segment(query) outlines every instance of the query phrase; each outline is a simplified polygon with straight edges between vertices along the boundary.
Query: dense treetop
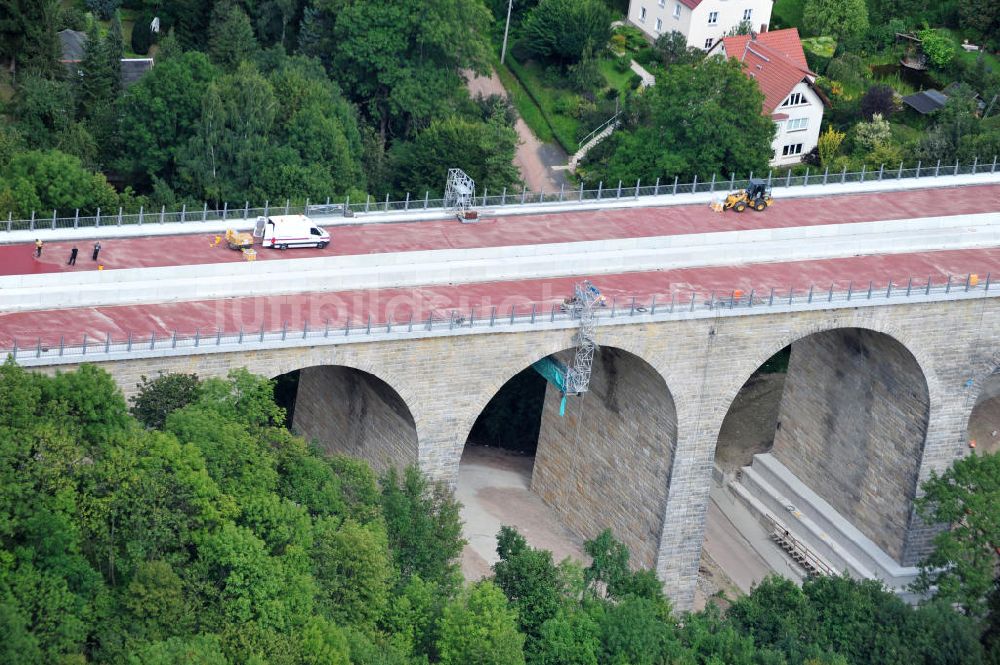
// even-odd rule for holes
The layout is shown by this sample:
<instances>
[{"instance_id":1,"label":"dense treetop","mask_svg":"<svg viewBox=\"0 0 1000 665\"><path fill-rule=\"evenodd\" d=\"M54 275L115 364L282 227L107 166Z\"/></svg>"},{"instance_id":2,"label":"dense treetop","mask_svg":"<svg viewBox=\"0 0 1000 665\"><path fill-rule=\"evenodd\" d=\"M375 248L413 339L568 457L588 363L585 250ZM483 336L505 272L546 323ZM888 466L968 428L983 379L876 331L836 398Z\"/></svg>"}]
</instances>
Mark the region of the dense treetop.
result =
<instances>
[{"instance_id":1,"label":"dense treetop","mask_svg":"<svg viewBox=\"0 0 1000 665\"><path fill-rule=\"evenodd\" d=\"M722 611L714 603L701 613L675 615L653 572L630 567L628 551L607 530L584 546L592 563L554 562L551 553L531 547L509 526L499 532L493 578L473 584L463 583L456 562L463 545L457 505L449 489L430 482L412 467L377 479L364 461L322 456L284 428L284 410L273 401L273 383L240 370L223 379L202 380L186 374L144 378L130 408L108 374L90 365L52 377L29 373L9 361L0 367L0 592L0 661L5 663L254 664L315 663L377 665L436 663L619 665L968 664L997 661L989 611L979 609L977 594L993 597L992 567L980 565L976 552L995 560L983 515L995 511L995 458L972 458L930 484L927 495L942 519L971 512L978 516L943 538L935 566L955 562L958 583L936 578L943 589L965 589L955 597L970 609L968 615L938 601L913 609L875 583L820 577L801 586L772 578Z\"/></svg>"}]
</instances>

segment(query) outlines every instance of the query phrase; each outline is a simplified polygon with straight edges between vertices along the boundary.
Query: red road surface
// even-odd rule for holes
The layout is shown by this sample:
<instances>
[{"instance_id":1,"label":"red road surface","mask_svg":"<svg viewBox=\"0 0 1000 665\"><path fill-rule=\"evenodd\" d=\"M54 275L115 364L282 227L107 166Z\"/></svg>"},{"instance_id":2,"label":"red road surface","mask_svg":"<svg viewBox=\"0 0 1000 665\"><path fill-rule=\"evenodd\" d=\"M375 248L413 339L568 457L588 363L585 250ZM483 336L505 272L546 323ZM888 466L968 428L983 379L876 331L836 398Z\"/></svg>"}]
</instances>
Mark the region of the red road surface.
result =
<instances>
[{"instance_id":1,"label":"red road surface","mask_svg":"<svg viewBox=\"0 0 1000 665\"><path fill-rule=\"evenodd\" d=\"M15 338L20 346L34 345L38 337L51 346L63 335L67 344L79 344L84 333L91 341L104 339L107 332L120 341L130 332L147 338L153 332L161 339L176 330L179 334L214 334L217 329L230 332L280 329L285 322L290 330L300 330L305 322L314 330L329 320L331 326L342 328L347 320L359 326L371 316L374 323L425 319L432 311L439 317L453 309L465 311L474 306L481 317L494 305L504 314L513 306L526 315L533 303L546 312L570 293L577 278L551 278L532 280L424 287L236 298L178 303L68 309L0 314L0 346L9 347ZM869 280L874 281L875 289L883 293L889 280L904 287L910 277L924 284L929 276L940 285L951 275L978 274L983 281L990 271L1000 276L1000 248L841 258L828 260L682 269L597 276L592 279L605 295L623 305L633 296L646 303L655 294L658 303L670 302L671 295L688 302L694 290L700 299L714 291L720 296L736 289L766 293L773 287L787 295L790 286L803 293L813 284L819 291L833 286L844 291L852 280L856 290L867 291Z\"/></svg>"},{"instance_id":2,"label":"red road surface","mask_svg":"<svg viewBox=\"0 0 1000 665\"><path fill-rule=\"evenodd\" d=\"M569 212L488 218L477 224L461 224L453 220L376 224L329 228L332 244L324 250L311 249L275 250L258 248L258 260L268 260L456 248L469 248L657 236L757 228L773 228L873 221L1000 211L1000 184L952 188L780 200L764 213L715 213L706 205ZM100 262L107 269L200 264L242 261L241 255L215 243L215 234L194 234L189 235L102 240ZM25 274L98 269L91 257L93 240L46 243L41 260L33 258L34 244L0 245L0 275ZM81 250L75 267L65 265L73 245Z\"/></svg>"}]
</instances>

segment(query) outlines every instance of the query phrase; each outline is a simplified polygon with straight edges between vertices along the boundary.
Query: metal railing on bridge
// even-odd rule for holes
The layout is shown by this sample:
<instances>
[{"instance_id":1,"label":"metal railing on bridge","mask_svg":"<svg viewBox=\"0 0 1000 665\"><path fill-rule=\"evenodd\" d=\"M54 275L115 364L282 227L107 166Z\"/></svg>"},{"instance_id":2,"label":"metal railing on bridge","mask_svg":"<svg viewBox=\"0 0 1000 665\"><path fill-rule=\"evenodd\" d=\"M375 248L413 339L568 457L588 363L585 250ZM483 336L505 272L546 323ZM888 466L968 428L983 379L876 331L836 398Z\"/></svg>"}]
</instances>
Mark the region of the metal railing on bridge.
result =
<instances>
[{"instance_id":1,"label":"metal railing on bridge","mask_svg":"<svg viewBox=\"0 0 1000 665\"><path fill-rule=\"evenodd\" d=\"M95 337L84 334L79 336L53 335L13 340L0 348L0 356L11 356L24 365L44 365L175 354L226 352L265 347L307 346L401 339L408 337L486 333L517 329L577 327L578 319L566 304L530 305L433 311L425 316L410 316L405 319L325 321L315 325L307 321L299 327L264 328L229 330L200 329L192 331L108 333ZM668 297L611 297L603 308L594 311L602 326L643 321L663 321L688 317L702 313L742 315L780 311L867 306L914 301L934 301L1000 296L1000 289L991 283L991 274L967 276L936 281L929 277L885 284L849 282L846 290L833 284L825 288L814 285L804 288L699 292L674 292Z\"/></svg>"},{"instance_id":2,"label":"metal railing on bridge","mask_svg":"<svg viewBox=\"0 0 1000 665\"><path fill-rule=\"evenodd\" d=\"M14 219L10 212L4 222L0 217L0 231L106 227L172 223L195 223L250 219L271 214L303 214L317 216L351 216L363 214L444 209L444 199L430 197L430 192L425 192L421 198L408 195L402 200L390 200L388 193L382 201L369 196L363 201L352 201L349 197L341 201L328 198L323 202L267 202L262 206L251 206L249 202L210 208L206 202L202 206L169 211L164 208L127 213L121 208L111 211L98 209L94 214L80 214L79 210L68 216L60 216L58 209L48 213L34 211L28 219ZM559 191L503 190L498 193L486 190L475 196L476 207L500 208L553 203L589 203L595 201L729 191L746 187L755 174L751 173L746 179L712 177L681 183L678 178L658 179L653 183L601 183L594 189L562 187ZM903 163L852 172L808 168L796 176L791 169L777 176L773 171L756 175L777 189L814 185L928 178L997 172L998 156L989 161L974 160L967 164L944 164L939 160L933 164L918 162L907 167Z\"/></svg>"}]
</instances>

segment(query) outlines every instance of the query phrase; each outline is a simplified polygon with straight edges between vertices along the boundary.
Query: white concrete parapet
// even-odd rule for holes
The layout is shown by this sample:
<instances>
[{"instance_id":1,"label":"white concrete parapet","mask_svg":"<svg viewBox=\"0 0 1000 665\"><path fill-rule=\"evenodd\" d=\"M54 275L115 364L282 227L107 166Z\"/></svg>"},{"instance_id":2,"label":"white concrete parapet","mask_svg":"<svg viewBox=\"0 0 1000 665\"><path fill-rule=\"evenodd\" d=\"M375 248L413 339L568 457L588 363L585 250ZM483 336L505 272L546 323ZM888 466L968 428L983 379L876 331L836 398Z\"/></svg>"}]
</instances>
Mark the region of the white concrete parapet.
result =
<instances>
[{"instance_id":1,"label":"white concrete parapet","mask_svg":"<svg viewBox=\"0 0 1000 665\"><path fill-rule=\"evenodd\" d=\"M872 255L1000 246L1000 214L977 214L861 223L745 230L567 243L421 251L267 261L6 276L0 278L0 312L85 306L117 305L295 293L409 287L606 274L734 264L825 259L865 254Z\"/></svg>"}]
</instances>

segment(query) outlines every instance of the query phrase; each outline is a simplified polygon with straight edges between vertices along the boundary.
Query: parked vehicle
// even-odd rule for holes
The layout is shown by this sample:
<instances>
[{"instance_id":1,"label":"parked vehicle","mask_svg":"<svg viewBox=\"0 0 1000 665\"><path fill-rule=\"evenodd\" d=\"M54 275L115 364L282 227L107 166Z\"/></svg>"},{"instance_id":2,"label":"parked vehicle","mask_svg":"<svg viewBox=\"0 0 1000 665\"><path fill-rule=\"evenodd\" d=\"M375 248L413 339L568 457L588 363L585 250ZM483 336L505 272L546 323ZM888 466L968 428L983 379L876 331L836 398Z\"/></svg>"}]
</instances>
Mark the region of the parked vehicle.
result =
<instances>
[{"instance_id":1,"label":"parked vehicle","mask_svg":"<svg viewBox=\"0 0 1000 665\"><path fill-rule=\"evenodd\" d=\"M307 217L303 215L278 215L280 216L258 217L254 233L254 237L262 238L262 247L269 248L286 249L296 247L313 247L322 249L329 244L330 238L328 232L317 226Z\"/></svg>"}]
</instances>

